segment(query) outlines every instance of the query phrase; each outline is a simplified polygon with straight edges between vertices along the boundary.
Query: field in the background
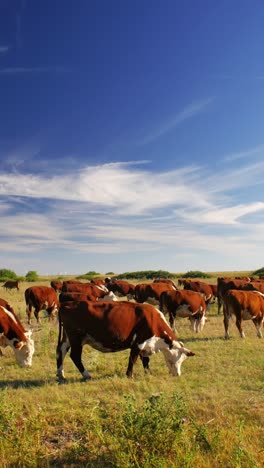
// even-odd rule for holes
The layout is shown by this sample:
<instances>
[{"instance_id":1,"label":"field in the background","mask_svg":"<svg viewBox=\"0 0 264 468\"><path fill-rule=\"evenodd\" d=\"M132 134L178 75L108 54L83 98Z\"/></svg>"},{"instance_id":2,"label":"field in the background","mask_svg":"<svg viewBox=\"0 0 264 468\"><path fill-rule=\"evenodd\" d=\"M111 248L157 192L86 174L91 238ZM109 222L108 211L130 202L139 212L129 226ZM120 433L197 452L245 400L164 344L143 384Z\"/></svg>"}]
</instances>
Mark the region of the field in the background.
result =
<instances>
[{"instance_id":1,"label":"field in the background","mask_svg":"<svg viewBox=\"0 0 264 468\"><path fill-rule=\"evenodd\" d=\"M41 311L42 322L40 328L32 318L33 337L35 341L35 351L32 369L21 369L17 365L11 348L5 348L0 359L1 374L0 383L0 453L1 467L17 466L112 467L246 467L263 467L264 461L264 341L258 338L253 323L245 322L246 339L242 341L233 321L231 322L229 342L224 340L223 315L218 316L216 304L210 309L209 318L202 333L194 335L185 319L178 319L176 323L178 338L197 355L183 362L181 378L170 377L162 354L152 356L150 364L152 375L145 375L140 361L134 366L134 379L130 380L125 377L129 351L112 354L103 354L85 346L83 359L93 379L88 382L81 382L81 376L67 355L65 362L65 373L69 383L59 386L56 379L56 362L55 353L58 325L47 320ZM6 291L0 286L0 296L10 302L25 325L26 321L24 290L33 283L22 283L20 291ZM39 284L50 284L42 280Z\"/></svg>"}]
</instances>

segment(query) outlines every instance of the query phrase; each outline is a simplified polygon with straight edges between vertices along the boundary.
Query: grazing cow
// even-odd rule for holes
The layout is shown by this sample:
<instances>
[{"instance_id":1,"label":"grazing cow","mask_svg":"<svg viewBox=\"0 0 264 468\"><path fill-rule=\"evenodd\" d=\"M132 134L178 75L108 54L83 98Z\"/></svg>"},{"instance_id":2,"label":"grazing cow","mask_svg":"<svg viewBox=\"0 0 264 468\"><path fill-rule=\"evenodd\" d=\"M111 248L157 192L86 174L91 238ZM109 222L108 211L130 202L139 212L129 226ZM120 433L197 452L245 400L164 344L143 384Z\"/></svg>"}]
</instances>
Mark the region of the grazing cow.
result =
<instances>
[{"instance_id":1,"label":"grazing cow","mask_svg":"<svg viewBox=\"0 0 264 468\"><path fill-rule=\"evenodd\" d=\"M236 325L242 338L245 338L245 334L242 327L242 320L252 320L257 330L258 337L262 338L262 333L261 328L263 324L264 320L264 295L257 291L228 290L224 297L224 316L225 338L228 339L229 337L229 321L232 315L234 315L236 319Z\"/></svg>"},{"instance_id":2,"label":"grazing cow","mask_svg":"<svg viewBox=\"0 0 264 468\"><path fill-rule=\"evenodd\" d=\"M20 282L19 280L9 280L5 282L2 286L3 287L7 290L8 289L15 289L19 290Z\"/></svg>"},{"instance_id":3,"label":"grazing cow","mask_svg":"<svg viewBox=\"0 0 264 468\"><path fill-rule=\"evenodd\" d=\"M38 323L40 323L39 314L40 310L46 310L50 319L52 317L58 312L59 301L57 295L55 291L52 287L46 286L33 286L25 289L25 294L26 310L28 317L28 322L30 325L31 321L32 310L34 307L34 314L36 318Z\"/></svg>"},{"instance_id":4,"label":"grazing cow","mask_svg":"<svg viewBox=\"0 0 264 468\"><path fill-rule=\"evenodd\" d=\"M250 284L248 281L238 279L226 278L219 277L217 280L218 301L218 314L219 316L222 306L224 306L224 298L225 294L229 289L233 289L242 290Z\"/></svg>"},{"instance_id":5,"label":"grazing cow","mask_svg":"<svg viewBox=\"0 0 264 468\"><path fill-rule=\"evenodd\" d=\"M52 280L50 283L50 285L55 291L56 292L60 292L62 289L62 281L56 280Z\"/></svg>"},{"instance_id":6,"label":"grazing cow","mask_svg":"<svg viewBox=\"0 0 264 468\"><path fill-rule=\"evenodd\" d=\"M168 278L159 278L158 280L158 278L153 280L153 283L164 283L173 285L176 290L178 289L174 281Z\"/></svg>"},{"instance_id":7,"label":"grazing cow","mask_svg":"<svg viewBox=\"0 0 264 468\"><path fill-rule=\"evenodd\" d=\"M141 283L136 285L135 290L135 298L136 302L141 303L147 302L152 304L153 305L160 305L160 297L163 291L165 291L170 290L175 291L175 287L171 284L163 283Z\"/></svg>"},{"instance_id":8,"label":"grazing cow","mask_svg":"<svg viewBox=\"0 0 264 468\"><path fill-rule=\"evenodd\" d=\"M101 298L109 292L107 288L103 285L97 286L91 283L87 283L77 284L76 283L68 284L63 283L62 289L61 293L71 293L73 292L85 294L85 295L90 296L90 300L96 300L99 298Z\"/></svg>"},{"instance_id":9,"label":"grazing cow","mask_svg":"<svg viewBox=\"0 0 264 468\"><path fill-rule=\"evenodd\" d=\"M122 297L126 296L128 300L130 300L134 298L135 292L135 285L124 280L112 280L114 281L107 282L107 286L108 290L113 292L116 296L121 297Z\"/></svg>"},{"instance_id":10,"label":"grazing cow","mask_svg":"<svg viewBox=\"0 0 264 468\"><path fill-rule=\"evenodd\" d=\"M93 280L92 278L90 282L93 284L98 285L96 286L105 285L105 280L101 278L94 278Z\"/></svg>"},{"instance_id":11,"label":"grazing cow","mask_svg":"<svg viewBox=\"0 0 264 468\"><path fill-rule=\"evenodd\" d=\"M30 330L26 331L19 319L13 310L11 311L1 305L0 306L0 346L3 347L10 346L14 351L16 359L18 363L22 367L31 367L32 363L32 359L34 352L34 342L31 337L32 331Z\"/></svg>"},{"instance_id":12,"label":"grazing cow","mask_svg":"<svg viewBox=\"0 0 264 468\"><path fill-rule=\"evenodd\" d=\"M181 375L181 364L189 355L193 357L194 353L185 348L183 344L177 340L176 336L167 323L162 313L149 304L140 305L136 303L119 301L120 302L94 302L84 301L79 303L71 302L61 304L59 311L59 333L57 349L57 375L60 380L65 380L63 366L63 362L66 354L71 347L70 357L86 381L91 377L84 367L81 359L83 345L87 344L102 352L114 352L131 349L126 375L132 378L133 366L140 355L144 369L148 369L149 356L159 351L163 352L168 367L173 376Z\"/></svg>"},{"instance_id":13,"label":"grazing cow","mask_svg":"<svg viewBox=\"0 0 264 468\"><path fill-rule=\"evenodd\" d=\"M179 290L175 291L165 291L161 294L160 299L160 308L163 313L169 315L170 326L174 329L175 317L186 317L190 320L193 331L198 332L202 331L206 320L205 315L206 309L206 305L205 301L203 297L200 293L189 290Z\"/></svg>"},{"instance_id":14,"label":"grazing cow","mask_svg":"<svg viewBox=\"0 0 264 468\"><path fill-rule=\"evenodd\" d=\"M105 300L112 300L116 301L118 300L114 293L110 292L106 295L105 291L104 293L103 291L103 296L99 297L93 293L89 294L90 293L80 292L62 292L59 296L59 300L60 304L63 303L71 301L77 301L77 302L90 300L88 301Z\"/></svg>"},{"instance_id":15,"label":"grazing cow","mask_svg":"<svg viewBox=\"0 0 264 468\"><path fill-rule=\"evenodd\" d=\"M11 312L15 315L15 313L13 307L4 299L0 298L0 306L4 307L6 309Z\"/></svg>"}]
</instances>

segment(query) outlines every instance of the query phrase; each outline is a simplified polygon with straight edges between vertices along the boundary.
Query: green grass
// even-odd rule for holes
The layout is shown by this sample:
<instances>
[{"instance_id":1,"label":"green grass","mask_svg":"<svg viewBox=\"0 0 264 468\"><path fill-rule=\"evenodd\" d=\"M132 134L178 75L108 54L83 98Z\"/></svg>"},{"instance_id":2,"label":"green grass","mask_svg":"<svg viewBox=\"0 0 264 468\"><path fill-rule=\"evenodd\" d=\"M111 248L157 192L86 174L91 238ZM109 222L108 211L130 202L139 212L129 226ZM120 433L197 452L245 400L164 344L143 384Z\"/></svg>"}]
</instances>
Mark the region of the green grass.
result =
<instances>
[{"instance_id":1,"label":"green grass","mask_svg":"<svg viewBox=\"0 0 264 468\"><path fill-rule=\"evenodd\" d=\"M1 375L0 382L0 458L2 467L154 467L244 467L262 467L264 463L264 341L257 338L254 325L250 322L245 322L246 339L242 341L233 321L230 327L230 340L224 341L223 315L217 316L217 307L213 305L202 333L194 335L185 319L179 319L176 323L178 337L197 355L186 360L182 366L182 376L178 378L170 377L162 354L152 355L150 364L152 375L145 375L140 361L134 366L134 379L130 380L125 377L129 351L110 354L99 353L88 346L84 347L83 360L92 376L92 381L81 383L81 376L67 355L65 359L65 372L68 384L58 385L56 378L56 363L55 352L57 336L57 324L47 320L41 312L42 323L40 327L32 320L35 349L32 369L22 369L17 366L11 347L3 349L4 356L0 358ZM1 291L0 296L10 301L25 325L26 317L23 290L30 285L23 282L21 291Z\"/></svg>"}]
</instances>

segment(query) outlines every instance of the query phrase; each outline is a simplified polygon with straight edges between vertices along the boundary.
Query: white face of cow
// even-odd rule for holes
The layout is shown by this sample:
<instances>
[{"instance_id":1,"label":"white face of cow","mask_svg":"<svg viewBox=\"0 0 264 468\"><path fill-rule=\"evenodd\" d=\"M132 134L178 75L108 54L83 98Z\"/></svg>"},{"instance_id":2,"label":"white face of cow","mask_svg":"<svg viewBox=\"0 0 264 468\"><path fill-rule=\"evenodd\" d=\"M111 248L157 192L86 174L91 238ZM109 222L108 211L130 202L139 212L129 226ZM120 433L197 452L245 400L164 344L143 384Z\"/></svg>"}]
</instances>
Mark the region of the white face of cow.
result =
<instances>
[{"instance_id":1,"label":"white face of cow","mask_svg":"<svg viewBox=\"0 0 264 468\"><path fill-rule=\"evenodd\" d=\"M195 354L193 353L183 346L183 344L178 342L174 342L173 344L173 348L169 350L169 346L167 349L162 350L164 354L167 366L168 366L170 373L174 376L180 376L181 374L181 366L184 360L189 356L193 356Z\"/></svg>"},{"instance_id":2,"label":"white face of cow","mask_svg":"<svg viewBox=\"0 0 264 468\"><path fill-rule=\"evenodd\" d=\"M154 336L147 340L139 346L142 356L149 356L154 353L161 351L163 352L166 362L170 372L174 376L181 376L181 366L183 361L189 356L193 356L195 354L186 348L182 343L177 341L173 341L173 346L171 349L169 346L163 339Z\"/></svg>"},{"instance_id":3,"label":"white face of cow","mask_svg":"<svg viewBox=\"0 0 264 468\"><path fill-rule=\"evenodd\" d=\"M32 365L32 358L35 350L34 347L34 342L32 338L31 337L32 332L31 330L27 332L25 332L26 339L27 337L26 341L11 340L13 341L12 345L11 346L13 347L16 359L18 363L21 367L31 367Z\"/></svg>"}]
</instances>

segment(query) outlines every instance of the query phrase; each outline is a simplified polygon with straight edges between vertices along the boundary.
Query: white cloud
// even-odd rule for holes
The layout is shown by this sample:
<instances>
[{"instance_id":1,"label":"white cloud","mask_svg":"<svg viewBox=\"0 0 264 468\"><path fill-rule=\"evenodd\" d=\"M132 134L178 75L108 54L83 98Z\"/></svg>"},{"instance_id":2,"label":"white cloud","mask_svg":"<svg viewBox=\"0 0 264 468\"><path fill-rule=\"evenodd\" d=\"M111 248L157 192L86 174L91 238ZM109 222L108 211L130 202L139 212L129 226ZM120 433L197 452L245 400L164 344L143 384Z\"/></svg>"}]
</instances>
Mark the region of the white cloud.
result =
<instances>
[{"instance_id":1,"label":"white cloud","mask_svg":"<svg viewBox=\"0 0 264 468\"><path fill-rule=\"evenodd\" d=\"M161 125L160 125L150 133L140 140L139 144L142 145L147 144L151 142L165 134L180 124L184 121L193 117L199 114L204 111L213 100L213 98L207 98L207 99L196 101L187 106L181 111L172 117L167 121Z\"/></svg>"}]
</instances>

